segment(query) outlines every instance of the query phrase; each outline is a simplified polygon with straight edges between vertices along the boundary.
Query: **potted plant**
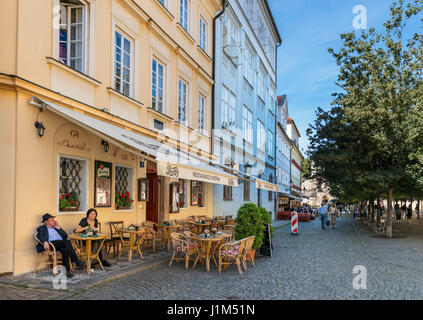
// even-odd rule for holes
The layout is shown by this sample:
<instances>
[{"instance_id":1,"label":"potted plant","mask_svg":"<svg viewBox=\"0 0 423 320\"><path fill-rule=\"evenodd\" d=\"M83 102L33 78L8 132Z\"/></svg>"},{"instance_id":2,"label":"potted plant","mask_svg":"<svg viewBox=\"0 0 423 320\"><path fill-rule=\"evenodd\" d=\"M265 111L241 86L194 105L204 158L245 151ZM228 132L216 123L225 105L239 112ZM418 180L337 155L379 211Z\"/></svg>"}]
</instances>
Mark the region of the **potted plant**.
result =
<instances>
[{"instance_id":1,"label":"potted plant","mask_svg":"<svg viewBox=\"0 0 423 320\"><path fill-rule=\"evenodd\" d=\"M63 193L59 195L59 211L64 211L62 212L71 211L78 211L79 205L80 204L77 193L72 192L70 193Z\"/></svg>"},{"instance_id":2,"label":"potted plant","mask_svg":"<svg viewBox=\"0 0 423 320\"><path fill-rule=\"evenodd\" d=\"M251 257L248 257L254 262L255 251L259 249L262 245L264 236L264 229L265 229L261 213L256 205L252 203L247 203L241 207L238 211L236 220L235 235L236 240L244 239L248 237L255 236L255 238L252 249Z\"/></svg>"},{"instance_id":3,"label":"potted plant","mask_svg":"<svg viewBox=\"0 0 423 320\"><path fill-rule=\"evenodd\" d=\"M135 200L131 199L130 194L128 191L124 192L125 193L117 192L115 195L115 209L119 210L126 209L130 209L134 201Z\"/></svg>"}]
</instances>

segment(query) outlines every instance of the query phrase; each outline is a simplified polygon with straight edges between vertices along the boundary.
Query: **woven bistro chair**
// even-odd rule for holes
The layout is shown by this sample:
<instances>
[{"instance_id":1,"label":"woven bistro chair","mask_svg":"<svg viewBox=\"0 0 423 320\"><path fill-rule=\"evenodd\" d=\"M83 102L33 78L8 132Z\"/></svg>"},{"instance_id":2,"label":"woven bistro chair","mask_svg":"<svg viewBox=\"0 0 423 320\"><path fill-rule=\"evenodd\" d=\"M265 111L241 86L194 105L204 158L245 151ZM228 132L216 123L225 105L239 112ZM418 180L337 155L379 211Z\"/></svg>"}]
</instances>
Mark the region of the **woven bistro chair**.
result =
<instances>
[{"instance_id":1,"label":"woven bistro chair","mask_svg":"<svg viewBox=\"0 0 423 320\"><path fill-rule=\"evenodd\" d=\"M243 254L245 246L245 239L239 241L229 242L221 245L219 249L218 259L219 261L219 273L221 273L222 266L226 267L233 264L237 265L239 273L242 275L241 264L243 260Z\"/></svg>"},{"instance_id":2,"label":"woven bistro chair","mask_svg":"<svg viewBox=\"0 0 423 320\"><path fill-rule=\"evenodd\" d=\"M236 239L235 238L235 226L229 225L224 225L223 228L223 230L230 232L232 235L232 240Z\"/></svg>"},{"instance_id":3,"label":"woven bistro chair","mask_svg":"<svg viewBox=\"0 0 423 320\"><path fill-rule=\"evenodd\" d=\"M173 246L173 254L171 259L169 263L170 268L173 262L174 261L185 261L185 269L188 269L189 265L190 256L194 256L194 260L198 254L198 250L196 246L192 243L190 243L189 239L185 235L178 233L172 233L171 238ZM182 258L181 255L183 252L184 256Z\"/></svg>"},{"instance_id":4,"label":"woven bistro chair","mask_svg":"<svg viewBox=\"0 0 423 320\"><path fill-rule=\"evenodd\" d=\"M52 265L54 277L58 274L57 269L57 265L61 265L63 264L62 259L62 255L60 251L58 252L55 247L50 241L49 243L52 249L48 250L44 250L43 252L39 253L38 254L38 258L36 264L34 268L34 273L37 273L38 270L42 261L43 257L47 256L49 260L48 265ZM36 234L34 234L34 239L36 243L36 244L40 244L43 246L44 244L38 239ZM69 261L71 270L72 272L74 268L72 264L70 258Z\"/></svg>"},{"instance_id":5,"label":"woven bistro chair","mask_svg":"<svg viewBox=\"0 0 423 320\"><path fill-rule=\"evenodd\" d=\"M145 234L144 241L149 242L151 241L153 253L156 249L156 243L157 241L161 241L163 248L167 247L167 238L165 229L161 228L159 228L157 223L150 221L145 221L141 224L146 228L147 228L147 232Z\"/></svg>"},{"instance_id":6,"label":"woven bistro chair","mask_svg":"<svg viewBox=\"0 0 423 320\"><path fill-rule=\"evenodd\" d=\"M255 236L252 236L245 239L245 247L244 249L242 262L245 270L247 270L247 259L249 256L249 258L255 268L255 265L252 254L253 249L253 245L255 238Z\"/></svg>"},{"instance_id":7,"label":"woven bistro chair","mask_svg":"<svg viewBox=\"0 0 423 320\"><path fill-rule=\"evenodd\" d=\"M105 240L104 246L107 255L109 254L112 247L113 247L113 257L116 257L120 250L120 246L122 245L120 235L120 233L116 231L119 228L123 228L124 226L124 221L109 221L110 233L110 238ZM129 237L123 237L124 242L125 242L129 241ZM101 225L99 221L99 228L101 231Z\"/></svg>"}]
</instances>

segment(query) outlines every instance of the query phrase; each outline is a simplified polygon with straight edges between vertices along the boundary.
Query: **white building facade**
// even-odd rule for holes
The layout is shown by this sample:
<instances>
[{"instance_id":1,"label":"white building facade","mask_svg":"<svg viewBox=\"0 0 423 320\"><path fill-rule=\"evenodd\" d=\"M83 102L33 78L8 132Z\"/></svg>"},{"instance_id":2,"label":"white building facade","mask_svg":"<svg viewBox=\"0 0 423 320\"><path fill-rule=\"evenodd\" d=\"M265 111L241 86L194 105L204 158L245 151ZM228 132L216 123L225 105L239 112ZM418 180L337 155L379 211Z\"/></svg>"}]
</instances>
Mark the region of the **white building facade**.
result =
<instances>
[{"instance_id":1,"label":"white building facade","mask_svg":"<svg viewBox=\"0 0 423 320\"><path fill-rule=\"evenodd\" d=\"M238 210L244 203L253 202L265 208L275 217L276 192L258 188L255 177L274 184L276 180L276 61L277 47L282 41L266 0L227 0L224 14L215 21L215 74L213 124L213 153L217 158L216 162L220 165L237 169L240 178L238 187L218 186L214 187L214 216L232 215L235 217Z\"/></svg>"}]
</instances>

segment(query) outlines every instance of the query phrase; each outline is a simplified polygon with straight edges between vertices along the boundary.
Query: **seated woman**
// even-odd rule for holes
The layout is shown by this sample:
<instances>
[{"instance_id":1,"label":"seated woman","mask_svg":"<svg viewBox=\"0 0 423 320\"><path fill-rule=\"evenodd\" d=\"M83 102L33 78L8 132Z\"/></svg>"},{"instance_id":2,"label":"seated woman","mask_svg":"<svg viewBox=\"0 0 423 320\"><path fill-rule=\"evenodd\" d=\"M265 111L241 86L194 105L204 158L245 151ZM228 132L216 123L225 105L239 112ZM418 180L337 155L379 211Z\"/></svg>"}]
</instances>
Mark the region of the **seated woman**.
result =
<instances>
[{"instance_id":1,"label":"seated woman","mask_svg":"<svg viewBox=\"0 0 423 320\"><path fill-rule=\"evenodd\" d=\"M91 226L91 230L99 232L98 228L97 211L92 208L87 211L87 216L80 221L78 227L75 229L75 233L86 233ZM104 253L104 247L102 247L99 253L99 257L101 262L104 267L110 267L111 265L107 260L103 259ZM101 241L97 240L99 241L92 241L92 249L94 252L98 250L98 246L100 245Z\"/></svg>"}]
</instances>

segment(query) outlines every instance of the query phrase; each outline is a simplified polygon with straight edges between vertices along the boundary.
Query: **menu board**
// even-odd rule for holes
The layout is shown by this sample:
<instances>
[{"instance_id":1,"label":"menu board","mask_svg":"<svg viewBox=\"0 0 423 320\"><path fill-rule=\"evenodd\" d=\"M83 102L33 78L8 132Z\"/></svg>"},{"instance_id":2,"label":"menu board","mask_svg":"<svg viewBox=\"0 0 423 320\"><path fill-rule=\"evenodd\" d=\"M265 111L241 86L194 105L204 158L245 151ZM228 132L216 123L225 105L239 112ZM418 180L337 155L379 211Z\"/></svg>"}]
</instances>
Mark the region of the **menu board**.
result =
<instances>
[{"instance_id":1,"label":"menu board","mask_svg":"<svg viewBox=\"0 0 423 320\"><path fill-rule=\"evenodd\" d=\"M95 184L94 207L111 207L111 197L112 175L112 164L110 163L95 160Z\"/></svg>"}]
</instances>

